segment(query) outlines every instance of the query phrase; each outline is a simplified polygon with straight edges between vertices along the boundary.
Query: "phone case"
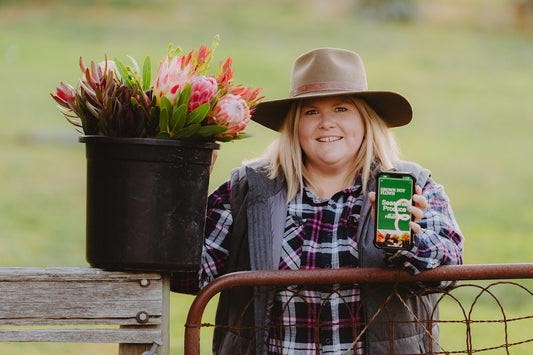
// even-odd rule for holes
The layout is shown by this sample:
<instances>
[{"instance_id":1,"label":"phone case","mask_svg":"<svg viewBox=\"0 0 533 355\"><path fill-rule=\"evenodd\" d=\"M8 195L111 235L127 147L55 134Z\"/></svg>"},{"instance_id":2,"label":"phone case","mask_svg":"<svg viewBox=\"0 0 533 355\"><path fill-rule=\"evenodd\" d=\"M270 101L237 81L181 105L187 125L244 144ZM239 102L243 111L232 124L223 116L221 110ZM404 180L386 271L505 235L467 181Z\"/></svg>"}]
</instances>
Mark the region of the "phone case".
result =
<instances>
[{"instance_id":1,"label":"phone case","mask_svg":"<svg viewBox=\"0 0 533 355\"><path fill-rule=\"evenodd\" d=\"M394 172L382 172L377 175L376 202L375 210L376 214L375 233L374 243L376 247L384 249L401 250L408 250L412 248L413 244L413 236L409 223L413 217L411 213L407 211L407 205L412 205L412 199L415 189L416 180L410 173Z\"/></svg>"}]
</instances>

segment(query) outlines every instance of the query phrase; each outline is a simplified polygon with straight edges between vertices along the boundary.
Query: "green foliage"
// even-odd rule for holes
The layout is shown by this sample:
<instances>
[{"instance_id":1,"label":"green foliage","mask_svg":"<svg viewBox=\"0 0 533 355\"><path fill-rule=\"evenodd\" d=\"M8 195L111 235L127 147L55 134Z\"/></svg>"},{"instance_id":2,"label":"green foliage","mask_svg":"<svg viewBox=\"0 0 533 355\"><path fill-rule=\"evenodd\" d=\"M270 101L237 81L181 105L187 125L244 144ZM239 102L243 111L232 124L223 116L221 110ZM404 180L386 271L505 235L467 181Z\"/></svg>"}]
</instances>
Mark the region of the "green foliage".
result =
<instances>
[{"instance_id":1,"label":"green foliage","mask_svg":"<svg viewBox=\"0 0 533 355\"><path fill-rule=\"evenodd\" d=\"M188 105L191 95L191 87L190 83L187 83L179 95L179 97L177 101L178 102L177 106L186 105Z\"/></svg>"},{"instance_id":2,"label":"green foliage","mask_svg":"<svg viewBox=\"0 0 533 355\"><path fill-rule=\"evenodd\" d=\"M114 63L116 66L120 78L124 81L126 85L132 88L134 87L138 88L138 93L142 100L145 100L143 93L149 90L151 85L151 61L149 56L146 56L143 65L141 72L139 65L133 57L129 56L128 57L134 66L127 66L122 63L118 58L114 57Z\"/></svg>"},{"instance_id":3,"label":"green foliage","mask_svg":"<svg viewBox=\"0 0 533 355\"><path fill-rule=\"evenodd\" d=\"M228 142L232 140L238 140L247 138L252 137L253 137L253 135L245 132L239 132L237 136L236 136L231 139L227 139L221 138L220 141L224 142Z\"/></svg>"},{"instance_id":4,"label":"green foliage","mask_svg":"<svg viewBox=\"0 0 533 355\"><path fill-rule=\"evenodd\" d=\"M173 133L175 134L185 126L187 115L187 105L183 104L172 110L175 112L173 112L170 120L170 124L169 128L171 128Z\"/></svg>"},{"instance_id":5,"label":"green foliage","mask_svg":"<svg viewBox=\"0 0 533 355\"><path fill-rule=\"evenodd\" d=\"M190 84L186 84L183 90L179 95L176 105L172 105L165 96L161 97L161 111L159 117L159 132L155 138L170 139L188 139L196 137L205 138L209 138L216 134L224 132L228 128L215 125L202 124L207 115L211 106L207 103L200 106L188 114L187 109L191 93L191 88ZM234 139L230 137L229 141ZM217 127L215 130L213 126Z\"/></svg>"},{"instance_id":6,"label":"green foliage","mask_svg":"<svg viewBox=\"0 0 533 355\"><path fill-rule=\"evenodd\" d=\"M198 135L203 137L207 137L221 133L222 133L227 130L228 129L214 124L210 125L202 126L197 133ZM234 139L240 139L238 137Z\"/></svg>"},{"instance_id":7,"label":"green foliage","mask_svg":"<svg viewBox=\"0 0 533 355\"><path fill-rule=\"evenodd\" d=\"M198 124L203 121L207 114L210 108L210 104L206 103L198 107L186 116L186 123L187 125L194 124Z\"/></svg>"},{"instance_id":8,"label":"green foliage","mask_svg":"<svg viewBox=\"0 0 533 355\"><path fill-rule=\"evenodd\" d=\"M231 54L239 66L239 80L264 88L268 100L287 96L290 65L296 56L309 49L320 46L335 46L357 50L363 56L370 88L396 90L406 95L413 105L415 116L412 124L395 132L405 159L414 160L431 169L434 179L445 186L466 241L465 262L469 264L531 262L533 244L528 242L533 226L533 208L529 192L533 167L529 162L532 149L531 90L533 50L531 33L519 33L504 27L508 1L478 1L441 0L423 3L445 9L445 13L432 14L440 21L435 24L423 19L408 25L368 22L356 17L349 11L335 12L338 6L316 9L322 2L284 1L237 2L237 7L218 1L175 2L163 1L161 6L139 2L117 9L105 2L52 2L16 2L0 4L0 77L5 84L0 89L2 99L0 145L0 265L30 267L85 266L85 168L84 146L76 143L78 135L59 118L57 110L47 94L60 78L73 82L80 76L75 64L80 55L96 58L109 51L121 57L127 54L140 58L149 53L166 55L159 50L177 38L183 46L192 47L220 32L223 36L223 53ZM245 160L259 156L277 135L252 122L247 129L254 139L223 145L211 178L211 189L226 181L231 170ZM0 344L0 353L33 355L70 354L110 354L118 352L115 345L61 344ZM172 294L171 338L172 354L182 354L185 318L192 296ZM442 331L441 343L459 343L464 350L465 326L461 324ZM520 294L512 294L516 307L505 308L522 316L528 300ZM464 23L447 15L467 11L476 22ZM211 354L209 332L202 330L202 354ZM530 343L509 350L514 355L528 355L533 353ZM479 320L494 314L495 305L489 304L480 308ZM491 26L484 16L497 8L497 26ZM479 342L491 342L495 334L488 332L475 337ZM216 304L205 312L204 321L211 322ZM516 333L521 331L529 337L531 327L525 327ZM441 308L441 316L447 317L449 307ZM488 353L505 354L505 348ZM158 112L152 108L152 121Z\"/></svg>"},{"instance_id":9,"label":"green foliage","mask_svg":"<svg viewBox=\"0 0 533 355\"><path fill-rule=\"evenodd\" d=\"M142 80L142 90L145 91L149 90L151 83L151 61L149 56L146 56L143 67Z\"/></svg>"},{"instance_id":10,"label":"green foliage","mask_svg":"<svg viewBox=\"0 0 533 355\"><path fill-rule=\"evenodd\" d=\"M181 53L182 49L181 47L175 47L171 42L168 47L167 55L169 60L169 62L173 58L177 56Z\"/></svg>"}]
</instances>

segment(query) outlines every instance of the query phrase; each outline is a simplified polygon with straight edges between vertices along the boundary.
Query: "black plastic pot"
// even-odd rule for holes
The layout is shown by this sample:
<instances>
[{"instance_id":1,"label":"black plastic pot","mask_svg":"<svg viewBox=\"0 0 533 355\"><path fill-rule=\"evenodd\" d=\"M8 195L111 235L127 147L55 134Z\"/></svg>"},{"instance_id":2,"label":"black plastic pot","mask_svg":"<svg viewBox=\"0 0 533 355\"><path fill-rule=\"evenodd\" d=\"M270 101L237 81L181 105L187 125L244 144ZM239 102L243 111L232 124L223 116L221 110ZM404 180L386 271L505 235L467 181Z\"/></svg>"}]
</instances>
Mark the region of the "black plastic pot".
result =
<instances>
[{"instance_id":1,"label":"black plastic pot","mask_svg":"<svg viewBox=\"0 0 533 355\"><path fill-rule=\"evenodd\" d=\"M194 143L179 141L142 138L123 138L92 136L81 136L79 141L86 144L87 175L86 253L89 264L94 267L115 270L184 271L194 270L200 265L202 249L212 150L220 148L218 143Z\"/></svg>"}]
</instances>

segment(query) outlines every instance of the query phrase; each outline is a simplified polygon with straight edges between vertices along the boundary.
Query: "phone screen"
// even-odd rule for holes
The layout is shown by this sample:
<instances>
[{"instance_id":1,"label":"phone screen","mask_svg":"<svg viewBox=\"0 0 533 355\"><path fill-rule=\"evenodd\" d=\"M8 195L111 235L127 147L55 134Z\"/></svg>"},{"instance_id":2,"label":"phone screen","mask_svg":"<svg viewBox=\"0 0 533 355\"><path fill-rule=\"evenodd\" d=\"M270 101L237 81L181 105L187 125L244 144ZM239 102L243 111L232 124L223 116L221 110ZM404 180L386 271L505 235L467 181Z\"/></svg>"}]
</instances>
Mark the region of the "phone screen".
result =
<instances>
[{"instance_id":1,"label":"phone screen","mask_svg":"<svg viewBox=\"0 0 533 355\"><path fill-rule=\"evenodd\" d=\"M409 223L412 218L411 213L407 210L407 206L412 204L412 196L414 192L415 180L411 174L386 172L379 174L377 180L376 203L376 222L375 245L380 248L397 249L410 249L412 246L412 233Z\"/></svg>"}]
</instances>

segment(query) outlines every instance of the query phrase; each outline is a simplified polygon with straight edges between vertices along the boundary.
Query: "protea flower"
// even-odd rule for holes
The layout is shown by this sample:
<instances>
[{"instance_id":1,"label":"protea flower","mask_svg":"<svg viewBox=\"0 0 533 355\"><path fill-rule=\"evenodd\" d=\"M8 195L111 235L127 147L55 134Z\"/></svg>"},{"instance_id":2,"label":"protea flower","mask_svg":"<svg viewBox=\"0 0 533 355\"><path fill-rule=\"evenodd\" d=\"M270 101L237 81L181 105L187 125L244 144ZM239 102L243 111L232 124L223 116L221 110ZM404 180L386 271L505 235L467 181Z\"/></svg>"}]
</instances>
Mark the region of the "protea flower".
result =
<instances>
[{"instance_id":1,"label":"protea flower","mask_svg":"<svg viewBox=\"0 0 533 355\"><path fill-rule=\"evenodd\" d=\"M216 136L220 138L229 136L234 137L245 128L250 120L250 110L245 100L241 96L230 94L224 95L226 96L221 97L213 111L212 116L212 120L219 126L227 127L228 129L224 132Z\"/></svg>"},{"instance_id":2,"label":"protea flower","mask_svg":"<svg viewBox=\"0 0 533 355\"><path fill-rule=\"evenodd\" d=\"M71 85L61 82L59 87L56 88L56 95L51 94L52 98L57 102L59 109L70 123L79 128L82 128L82 123L74 119L79 118L80 111L76 105L76 91Z\"/></svg>"},{"instance_id":3,"label":"protea flower","mask_svg":"<svg viewBox=\"0 0 533 355\"><path fill-rule=\"evenodd\" d=\"M155 79L153 94L159 102L160 98L164 96L169 99L171 104L175 104L179 95L179 89L183 89L186 83L190 82L195 73L191 69L191 65L189 64L182 68L182 63L183 57L173 57L169 65L168 56L167 56L160 65L157 73Z\"/></svg>"},{"instance_id":4,"label":"protea flower","mask_svg":"<svg viewBox=\"0 0 533 355\"><path fill-rule=\"evenodd\" d=\"M263 97L259 95L262 89L254 89L233 84L232 58L220 62L217 73L208 74L214 51L220 39L216 36L211 47L201 46L198 51L192 51L180 57L181 48L170 45L166 56L161 63L153 82L151 71L152 67L150 57L146 57L141 68L134 59L130 57L133 66L124 65L119 59L108 60L106 55L105 60L97 64L93 60L87 67L80 56L79 66L83 74L76 88L62 82L51 95L68 121L86 135L95 135L168 139L180 139L218 141L224 142L248 137L243 131L249 121L254 108Z\"/></svg>"},{"instance_id":5,"label":"protea flower","mask_svg":"<svg viewBox=\"0 0 533 355\"><path fill-rule=\"evenodd\" d=\"M214 97L217 91L218 87L217 80L213 77L207 77L200 75L193 80L191 84L191 96L188 105L188 111L191 112L198 107L206 103L210 103Z\"/></svg>"},{"instance_id":6,"label":"protea flower","mask_svg":"<svg viewBox=\"0 0 533 355\"><path fill-rule=\"evenodd\" d=\"M231 58L227 58L225 62L220 62L219 68L218 79L220 85L223 91L226 92L230 89L231 86L233 73L231 68L232 64L232 58L230 57Z\"/></svg>"},{"instance_id":7,"label":"protea flower","mask_svg":"<svg viewBox=\"0 0 533 355\"><path fill-rule=\"evenodd\" d=\"M249 105L253 106L257 105L257 103L265 97L263 96L259 96L261 92L262 88L258 88L254 90L252 88L244 87L241 85L237 85L231 89L230 94L238 95L242 97L245 101L249 103Z\"/></svg>"},{"instance_id":8,"label":"protea flower","mask_svg":"<svg viewBox=\"0 0 533 355\"><path fill-rule=\"evenodd\" d=\"M187 56L183 56L182 63L182 67L190 64L193 66L194 70L197 74L204 74L208 70L214 49L217 45L218 42L215 37L215 40L211 49L209 49L203 44L197 52L193 50Z\"/></svg>"},{"instance_id":9,"label":"protea flower","mask_svg":"<svg viewBox=\"0 0 533 355\"><path fill-rule=\"evenodd\" d=\"M59 87L56 88L56 95L51 94L58 104L62 106L62 107L69 108L69 104L73 104L75 101L76 90L70 85L65 83L61 82Z\"/></svg>"},{"instance_id":10,"label":"protea flower","mask_svg":"<svg viewBox=\"0 0 533 355\"><path fill-rule=\"evenodd\" d=\"M107 73L105 74L112 73L113 73L116 79L120 81L121 79L117 72L117 68L115 62L111 60L107 60L107 59L98 64L99 68L103 71L107 70Z\"/></svg>"}]
</instances>

